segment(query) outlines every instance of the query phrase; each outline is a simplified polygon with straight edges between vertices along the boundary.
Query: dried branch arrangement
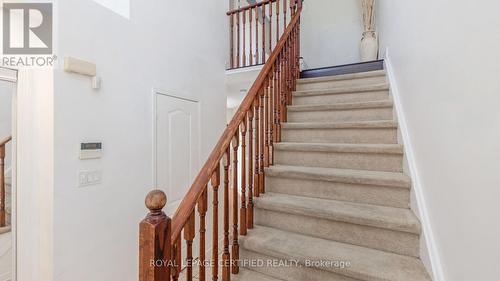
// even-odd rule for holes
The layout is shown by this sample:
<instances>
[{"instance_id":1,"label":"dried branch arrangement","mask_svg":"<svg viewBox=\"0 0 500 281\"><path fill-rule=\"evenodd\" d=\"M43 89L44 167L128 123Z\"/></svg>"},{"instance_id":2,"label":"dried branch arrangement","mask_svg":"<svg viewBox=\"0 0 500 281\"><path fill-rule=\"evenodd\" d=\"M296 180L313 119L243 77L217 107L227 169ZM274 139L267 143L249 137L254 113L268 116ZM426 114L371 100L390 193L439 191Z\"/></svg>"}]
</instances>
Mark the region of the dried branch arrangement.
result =
<instances>
[{"instance_id":1,"label":"dried branch arrangement","mask_svg":"<svg viewBox=\"0 0 500 281\"><path fill-rule=\"evenodd\" d=\"M374 8L375 0L362 0L362 4L363 18L364 31L373 31L375 27L374 24Z\"/></svg>"}]
</instances>

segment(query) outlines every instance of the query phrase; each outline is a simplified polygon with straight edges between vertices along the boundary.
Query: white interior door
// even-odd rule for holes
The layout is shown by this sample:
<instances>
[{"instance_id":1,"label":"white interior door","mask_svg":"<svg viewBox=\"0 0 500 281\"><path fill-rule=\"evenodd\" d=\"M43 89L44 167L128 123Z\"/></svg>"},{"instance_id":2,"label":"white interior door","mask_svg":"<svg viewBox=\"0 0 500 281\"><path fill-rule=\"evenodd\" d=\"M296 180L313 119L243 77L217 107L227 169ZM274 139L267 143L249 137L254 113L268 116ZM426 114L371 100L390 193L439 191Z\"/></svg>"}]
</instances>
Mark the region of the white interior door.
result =
<instances>
[{"instance_id":1,"label":"white interior door","mask_svg":"<svg viewBox=\"0 0 500 281\"><path fill-rule=\"evenodd\" d=\"M166 209L167 213L172 214L175 210L186 193L198 171L200 154L200 139L199 133L200 129L199 110L199 106L198 102L178 98L161 94L156 94L156 126L155 175L156 187L165 191L168 198L168 203Z\"/></svg>"}]
</instances>

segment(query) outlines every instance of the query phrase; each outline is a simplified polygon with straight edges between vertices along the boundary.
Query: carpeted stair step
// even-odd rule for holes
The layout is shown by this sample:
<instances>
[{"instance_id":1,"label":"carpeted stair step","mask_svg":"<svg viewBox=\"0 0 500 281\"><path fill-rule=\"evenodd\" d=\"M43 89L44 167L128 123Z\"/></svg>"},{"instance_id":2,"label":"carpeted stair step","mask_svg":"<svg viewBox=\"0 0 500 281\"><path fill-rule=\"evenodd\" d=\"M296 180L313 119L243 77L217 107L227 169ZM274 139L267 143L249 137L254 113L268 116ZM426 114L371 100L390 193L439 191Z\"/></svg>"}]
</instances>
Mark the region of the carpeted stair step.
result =
<instances>
[{"instance_id":1,"label":"carpeted stair step","mask_svg":"<svg viewBox=\"0 0 500 281\"><path fill-rule=\"evenodd\" d=\"M257 226L249 231L248 235L240 237L240 245L244 250L279 259L292 260L297 260L303 265L307 263L312 270L308 272L309 278L303 280L340 280L334 276L330 279L327 275L322 279L318 276L325 272L351 278L355 280L372 281L431 281L420 259L348 244L303 235L271 228ZM294 272L286 270L280 279L287 280L294 280L293 276ZM258 270L267 275L273 276L273 270L266 270L271 267L262 267ZM341 262L345 262L347 266L339 266Z\"/></svg>"},{"instance_id":2,"label":"carpeted stair step","mask_svg":"<svg viewBox=\"0 0 500 281\"><path fill-rule=\"evenodd\" d=\"M393 144L397 144L397 123L392 121L362 121L358 122L344 122L332 123L316 122L294 123L282 123L282 142L288 142L324 143L370 143L375 144L380 143Z\"/></svg>"},{"instance_id":3,"label":"carpeted stair step","mask_svg":"<svg viewBox=\"0 0 500 281\"><path fill-rule=\"evenodd\" d=\"M255 199L255 224L326 239L391 252L403 255L418 257L419 251L419 245L420 223L413 213L408 209L372 205L304 197L270 193L267 193Z\"/></svg>"},{"instance_id":4,"label":"carpeted stair step","mask_svg":"<svg viewBox=\"0 0 500 281\"><path fill-rule=\"evenodd\" d=\"M309 143L302 143L282 142L274 145L275 151L275 163L279 165L304 166L334 168L397 172L401 172L403 168L403 147L396 144L349 144Z\"/></svg>"},{"instance_id":5,"label":"carpeted stair step","mask_svg":"<svg viewBox=\"0 0 500 281\"><path fill-rule=\"evenodd\" d=\"M299 79L297 82L297 90L301 91L308 90L318 90L336 88L357 85L362 85L377 84L386 83L387 79L384 70L379 70L377 71L373 71L357 73L341 75L330 76L311 78Z\"/></svg>"},{"instance_id":6,"label":"carpeted stair step","mask_svg":"<svg viewBox=\"0 0 500 281\"><path fill-rule=\"evenodd\" d=\"M320 90L314 90L296 91L292 93L293 97L293 105L317 105L341 103L348 103L372 101L389 100L389 86L386 82L382 84L378 84L357 86L344 87Z\"/></svg>"},{"instance_id":7,"label":"carpeted stair step","mask_svg":"<svg viewBox=\"0 0 500 281\"><path fill-rule=\"evenodd\" d=\"M362 121L385 120L393 120L393 103L387 99L383 101L374 101L350 103L324 104L322 105L298 105L288 106L288 122L343 122Z\"/></svg>"},{"instance_id":8,"label":"carpeted stair step","mask_svg":"<svg viewBox=\"0 0 500 281\"><path fill-rule=\"evenodd\" d=\"M277 165L266 168L266 190L270 192L309 197L329 199L362 203L405 208L409 208L410 192L411 183L410 178L400 173L354 170L312 167Z\"/></svg>"}]
</instances>

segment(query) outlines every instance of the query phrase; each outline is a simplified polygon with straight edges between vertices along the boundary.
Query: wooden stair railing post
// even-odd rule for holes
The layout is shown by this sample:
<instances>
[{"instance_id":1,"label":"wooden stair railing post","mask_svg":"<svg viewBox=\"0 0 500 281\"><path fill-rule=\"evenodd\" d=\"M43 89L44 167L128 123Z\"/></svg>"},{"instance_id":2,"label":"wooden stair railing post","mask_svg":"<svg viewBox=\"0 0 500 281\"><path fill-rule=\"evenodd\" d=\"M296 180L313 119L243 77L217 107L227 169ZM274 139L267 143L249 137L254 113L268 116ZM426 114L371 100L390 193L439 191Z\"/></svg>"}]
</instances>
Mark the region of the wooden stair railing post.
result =
<instances>
[{"instance_id":1,"label":"wooden stair railing post","mask_svg":"<svg viewBox=\"0 0 500 281\"><path fill-rule=\"evenodd\" d=\"M195 212L193 211L184 229L184 238L186 242L186 263L187 269L186 273L187 277L186 280L188 281L192 281L193 279L193 242L195 235Z\"/></svg>"},{"instance_id":2,"label":"wooden stair railing post","mask_svg":"<svg viewBox=\"0 0 500 281\"><path fill-rule=\"evenodd\" d=\"M266 46L266 27L265 23L266 21L266 17L265 6L263 6L262 9L262 48L262 63L264 64L266 60ZM272 4L271 2L270 4Z\"/></svg>"},{"instance_id":3,"label":"wooden stair railing post","mask_svg":"<svg viewBox=\"0 0 500 281\"><path fill-rule=\"evenodd\" d=\"M243 39L242 37L243 47L242 51L243 55L243 67L247 66L247 62L246 47L246 10L243 10L242 13L242 19L243 23L242 30Z\"/></svg>"},{"instance_id":4,"label":"wooden stair railing post","mask_svg":"<svg viewBox=\"0 0 500 281\"><path fill-rule=\"evenodd\" d=\"M230 16L229 14L229 19L230 33L229 37L230 47L230 67L233 68L235 67L234 58L234 16L232 13Z\"/></svg>"},{"instance_id":5,"label":"wooden stair railing post","mask_svg":"<svg viewBox=\"0 0 500 281\"><path fill-rule=\"evenodd\" d=\"M255 132L254 137L255 141L254 142L255 146L254 167L254 194L256 197L260 197L260 185L259 174L260 168L259 164L260 162L260 156L259 149L260 151L259 138L260 117L259 108L259 99L260 101L259 97L255 98L253 104L253 108L255 112L255 124L254 128Z\"/></svg>"},{"instance_id":6,"label":"wooden stair railing post","mask_svg":"<svg viewBox=\"0 0 500 281\"><path fill-rule=\"evenodd\" d=\"M223 216L224 224L224 234L223 247L222 262L223 260L222 267L222 277L223 281L230 281L230 264L229 241L229 208L230 204L229 199L229 176L230 154L230 150L228 146L225 154L223 159L224 179L224 218Z\"/></svg>"},{"instance_id":7,"label":"wooden stair railing post","mask_svg":"<svg viewBox=\"0 0 500 281\"><path fill-rule=\"evenodd\" d=\"M237 39L237 43L236 60L236 67L240 67L241 66L240 59L240 15L239 13L235 13L236 19L236 26L237 32L236 32ZM238 0L238 8L240 8L240 1Z\"/></svg>"},{"instance_id":8,"label":"wooden stair railing post","mask_svg":"<svg viewBox=\"0 0 500 281\"><path fill-rule=\"evenodd\" d=\"M219 255L218 246L218 224L218 190L220 183L220 163L215 170L212 175L211 183L213 190L213 224L212 228L213 232L212 237L212 280L217 281L218 279L218 253Z\"/></svg>"},{"instance_id":9,"label":"wooden stair railing post","mask_svg":"<svg viewBox=\"0 0 500 281\"><path fill-rule=\"evenodd\" d=\"M264 149L265 144L264 127L265 116L264 107L264 99L265 93L267 86L267 82L268 81L264 80L264 85L262 90L260 94L260 101L259 105L260 107L259 112L260 116L259 135L259 151L260 155L259 166L259 183L260 193L263 194L265 193L264 178L263 174L264 172L264 157L265 151L264 153L265 147Z\"/></svg>"},{"instance_id":10,"label":"wooden stair railing post","mask_svg":"<svg viewBox=\"0 0 500 281\"><path fill-rule=\"evenodd\" d=\"M268 40L269 48L269 54L273 53L272 52L272 18L273 11L272 8L273 4L271 1L269 4L269 36Z\"/></svg>"},{"instance_id":11,"label":"wooden stair railing post","mask_svg":"<svg viewBox=\"0 0 500 281\"><path fill-rule=\"evenodd\" d=\"M233 198L233 235L232 240L233 238L232 249L232 261L231 265L233 274L238 274L239 270L238 261L239 263L239 255L238 220L238 174L238 142L239 144L238 137L238 130L233 137L232 141L233 153L233 163L232 172L233 182L232 186Z\"/></svg>"},{"instance_id":12,"label":"wooden stair railing post","mask_svg":"<svg viewBox=\"0 0 500 281\"><path fill-rule=\"evenodd\" d=\"M284 29L286 29L287 23L287 0L282 0L284 1L283 6L283 12L284 24L283 22Z\"/></svg>"},{"instance_id":13,"label":"wooden stair railing post","mask_svg":"<svg viewBox=\"0 0 500 281\"><path fill-rule=\"evenodd\" d=\"M252 39L253 35L252 36L253 26L253 9L250 9L249 12L249 46L250 52L249 57L250 55L249 61L250 59L249 64L252 65L253 65L253 43ZM258 9L257 7L256 9Z\"/></svg>"},{"instance_id":14,"label":"wooden stair railing post","mask_svg":"<svg viewBox=\"0 0 500 281\"><path fill-rule=\"evenodd\" d=\"M240 217L240 235L247 235L247 221L246 188L246 132L247 128L246 116L240 126L241 134L240 142L241 144L241 158L240 162L241 184L241 196Z\"/></svg>"},{"instance_id":15,"label":"wooden stair railing post","mask_svg":"<svg viewBox=\"0 0 500 281\"><path fill-rule=\"evenodd\" d=\"M274 124L275 126L274 119L274 70L271 70L269 79L270 89L269 94L268 115L268 129L269 151L269 165L273 165L274 163Z\"/></svg>"},{"instance_id":16,"label":"wooden stair railing post","mask_svg":"<svg viewBox=\"0 0 500 281\"><path fill-rule=\"evenodd\" d=\"M248 186L249 192L248 196L247 215L247 226L248 230L253 228L254 215L253 190L254 183L253 160L253 146L254 142L253 137L253 117L254 113L252 107L248 112L248 138L249 142L248 149Z\"/></svg>"},{"instance_id":17,"label":"wooden stair railing post","mask_svg":"<svg viewBox=\"0 0 500 281\"><path fill-rule=\"evenodd\" d=\"M173 242L172 247L173 266L172 271L172 280L175 281L179 280L180 274L182 270L182 252L181 238L179 237Z\"/></svg>"},{"instance_id":18,"label":"wooden stair railing post","mask_svg":"<svg viewBox=\"0 0 500 281\"><path fill-rule=\"evenodd\" d=\"M279 40L279 33L280 35L279 28L279 18L280 4L280 0L277 0L276 3L276 45L278 44Z\"/></svg>"},{"instance_id":19,"label":"wooden stair railing post","mask_svg":"<svg viewBox=\"0 0 500 281\"><path fill-rule=\"evenodd\" d=\"M264 93L264 115L263 113L264 121L264 167L268 167L269 165L269 141L268 136L269 124L268 120L269 116L268 112L270 85L269 75L268 77L266 77L266 85Z\"/></svg>"},{"instance_id":20,"label":"wooden stair railing post","mask_svg":"<svg viewBox=\"0 0 500 281\"><path fill-rule=\"evenodd\" d=\"M259 39L258 41L259 35L259 10L257 7L255 10L255 51L255 63L258 64L259 62Z\"/></svg>"},{"instance_id":21,"label":"wooden stair railing post","mask_svg":"<svg viewBox=\"0 0 500 281\"><path fill-rule=\"evenodd\" d=\"M169 281L170 277L171 263L172 259L171 254L171 220L162 210L167 202L167 196L161 190L154 190L149 193L145 200L146 207L151 211L140 224L139 259L139 281Z\"/></svg>"},{"instance_id":22,"label":"wooden stair railing post","mask_svg":"<svg viewBox=\"0 0 500 281\"><path fill-rule=\"evenodd\" d=\"M280 68L278 60L275 64L274 73L275 94L274 92L275 98L275 121L277 130L276 137L276 142L281 142L281 135L280 110L281 112L280 105L280 93L279 82Z\"/></svg>"},{"instance_id":23,"label":"wooden stair railing post","mask_svg":"<svg viewBox=\"0 0 500 281\"><path fill-rule=\"evenodd\" d=\"M200 219L200 229L199 231L200 235L199 258L199 281L206 281L206 270L205 266L206 258L206 214L208 205L207 190L206 188L198 202L198 211Z\"/></svg>"}]
</instances>

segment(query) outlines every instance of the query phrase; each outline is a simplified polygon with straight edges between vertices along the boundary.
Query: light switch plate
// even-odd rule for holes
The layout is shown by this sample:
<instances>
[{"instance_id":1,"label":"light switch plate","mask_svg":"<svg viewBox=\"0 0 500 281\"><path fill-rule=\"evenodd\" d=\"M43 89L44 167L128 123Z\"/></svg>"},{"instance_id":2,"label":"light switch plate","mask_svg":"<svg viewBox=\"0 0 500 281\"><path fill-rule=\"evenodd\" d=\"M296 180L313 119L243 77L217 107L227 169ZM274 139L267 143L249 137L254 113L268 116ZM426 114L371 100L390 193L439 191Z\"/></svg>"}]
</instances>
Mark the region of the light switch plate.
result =
<instances>
[{"instance_id":1,"label":"light switch plate","mask_svg":"<svg viewBox=\"0 0 500 281\"><path fill-rule=\"evenodd\" d=\"M80 171L78 177L78 183L79 187L83 187L92 185L96 185L102 183L102 171L98 170L93 170L91 171Z\"/></svg>"}]
</instances>

